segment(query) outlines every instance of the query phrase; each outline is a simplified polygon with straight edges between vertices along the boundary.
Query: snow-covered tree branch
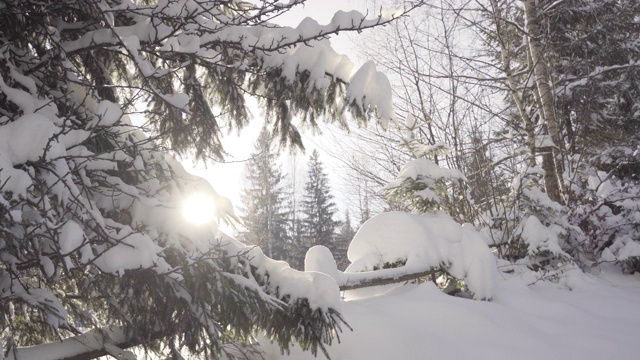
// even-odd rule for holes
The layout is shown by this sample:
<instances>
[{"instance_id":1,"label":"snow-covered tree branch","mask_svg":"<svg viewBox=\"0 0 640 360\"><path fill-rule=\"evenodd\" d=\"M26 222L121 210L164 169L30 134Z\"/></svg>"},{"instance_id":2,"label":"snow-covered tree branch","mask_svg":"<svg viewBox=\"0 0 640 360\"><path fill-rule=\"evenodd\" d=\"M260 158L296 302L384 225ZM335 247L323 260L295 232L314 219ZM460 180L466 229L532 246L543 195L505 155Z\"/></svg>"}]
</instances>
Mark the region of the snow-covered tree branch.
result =
<instances>
[{"instance_id":1,"label":"snow-covered tree branch","mask_svg":"<svg viewBox=\"0 0 640 360\"><path fill-rule=\"evenodd\" d=\"M271 20L305 1L249 3L238 1L140 1L118 0L88 1L23 1L0 2L0 309L1 339L8 356L25 359L49 350L37 345L77 336L95 345L66 356L90 358L132 345L149 346L152 339L160 339L159 353L186 350L193 354L224 354L226 342L249 342L259 330L285 349L294 341L315 353L335 338L344 322L339 312L338 286L324 275L300 273L265 256L259 248L245 246L221 232L215 223L199 226L186 224L181 215L182 203L193 192L200 191L224 201L207 183L187 173L172 155L189 153L198 158L223 158L225 154L220 142L223 128L240 129L249 122L246 98L257 96L273 132L286 144L302 147L300 135L292 122L294 115L314 126L319 118L342 121L348 112L363 122L373 117L384 124L394 118L388 81L370 64L356 72L348 59L332 50L325 38L341 31L354 31L385 24L406 12L382 13L369 19L357 12L339 13L325 26L306 18L296 29L275 25Z\"/></svg>"}]
</instances>

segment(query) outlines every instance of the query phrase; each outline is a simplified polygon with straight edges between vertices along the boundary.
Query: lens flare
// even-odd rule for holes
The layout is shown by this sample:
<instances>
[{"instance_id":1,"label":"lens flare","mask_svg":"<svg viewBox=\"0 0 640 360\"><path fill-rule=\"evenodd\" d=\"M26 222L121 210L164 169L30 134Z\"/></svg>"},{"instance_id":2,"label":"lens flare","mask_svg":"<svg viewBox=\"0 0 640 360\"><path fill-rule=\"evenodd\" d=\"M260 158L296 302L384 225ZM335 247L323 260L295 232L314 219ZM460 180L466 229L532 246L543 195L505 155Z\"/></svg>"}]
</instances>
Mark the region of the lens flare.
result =
<instances>
[{"instance_id":1,"label":"lens flare","mask_svg":"<svg viewBox=\"0 0 640 360\"><path fill-rule=\"evenodd\" d=\"M212 197L202 194L193 194L186 199L183 204L182 214L186 221L195 224L203 224L211 221L214 219L215 211L215 203Z\"/></svg>"}]
</instances>

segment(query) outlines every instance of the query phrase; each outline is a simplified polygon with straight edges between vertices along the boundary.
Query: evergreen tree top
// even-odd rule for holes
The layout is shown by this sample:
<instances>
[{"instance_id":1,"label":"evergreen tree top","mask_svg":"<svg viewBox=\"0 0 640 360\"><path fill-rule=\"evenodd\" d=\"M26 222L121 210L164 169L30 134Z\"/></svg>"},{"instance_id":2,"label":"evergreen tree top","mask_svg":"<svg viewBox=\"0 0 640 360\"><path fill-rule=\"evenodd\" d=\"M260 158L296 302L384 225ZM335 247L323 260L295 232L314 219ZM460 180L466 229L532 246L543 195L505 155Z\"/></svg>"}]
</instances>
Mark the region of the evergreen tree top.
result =
<instances>
[{"instance_id":1,"label":"evergreen tree top","mask_svg":"<svg viewBox=\"0 0 640 360\"><path fill-rule=\"evenodd\" d=\"M239 237L246 243L260 246L269 257L279 260L284 260L288 257L285 248L288 241L288 235L286 230L288 218L288 211L285 200L286 190L283 183L285 178L279 168L276 155L272 149L272 140L267 129L263 128L259 135L252 155L246 166L246 185L242 193L242 219L245 229Z\"/></svg>"},{"instance_id":2,"label":"evergreen tree top","mask_svg":"<svg viewBox=\"0 0 640 360\"><path fill-rule=\"evenodd\" d=\"M337 208L330 190L328 175L324 172L323 165L319 158L319 152L315 149L311 155L308 165L308 179L305 185L303 199L301 203L302 212L304 216L303 221L303 234L310 243L307 245L324 245L333 251L334 234L339 222L333 219L334 216L337 212Z\"/></svg>"}]
</instances>

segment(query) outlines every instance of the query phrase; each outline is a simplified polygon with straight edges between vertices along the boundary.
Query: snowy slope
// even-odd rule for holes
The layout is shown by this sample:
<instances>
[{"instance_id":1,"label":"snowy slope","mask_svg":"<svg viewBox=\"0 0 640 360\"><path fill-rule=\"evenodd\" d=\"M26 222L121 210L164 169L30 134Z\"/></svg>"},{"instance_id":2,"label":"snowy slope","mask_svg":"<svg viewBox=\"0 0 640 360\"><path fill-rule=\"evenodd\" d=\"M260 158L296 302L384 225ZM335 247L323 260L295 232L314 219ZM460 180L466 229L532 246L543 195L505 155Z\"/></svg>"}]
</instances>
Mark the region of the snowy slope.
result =
<instances>
[{"instance_id":1,"label":"snowy slope","mask_svg":"<svg viewBox=\"0 0 640 360\"><path fill-rule=\"evenodd\" d=\"M341 344L334 344L329 351L333 360L421 359L640 359L638 328L640 324L640 276L625 276L609 270L598 275L571 275L571 289L549 282L539 282L528 287L518 278L500 280L494 302L468 300L443 294L430 283L357 290L346 293L341 312L355 331L344 331ZM270 359L314 359L313 355L294 349L289 356L283 356L276 347L263 340L261 344Z\"/></svg>"}]
</instances>

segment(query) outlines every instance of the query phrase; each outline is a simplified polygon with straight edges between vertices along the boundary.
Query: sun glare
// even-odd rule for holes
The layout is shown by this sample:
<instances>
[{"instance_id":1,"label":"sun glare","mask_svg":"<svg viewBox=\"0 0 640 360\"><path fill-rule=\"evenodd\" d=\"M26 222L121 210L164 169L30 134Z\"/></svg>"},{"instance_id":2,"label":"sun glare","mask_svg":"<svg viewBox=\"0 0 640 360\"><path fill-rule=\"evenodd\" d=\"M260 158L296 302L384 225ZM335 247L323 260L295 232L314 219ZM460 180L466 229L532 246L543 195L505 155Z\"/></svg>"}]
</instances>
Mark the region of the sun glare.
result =
<instances>
[{"instance_id":1,"label":"sun glare","mask_svg":"<svg viewBox=\"0 0 640 360\"><path fill-rule=\"evenodd\" d=\"M184 201L182 213L186 221L195 224L203 224L213 220L215 212L215 204L213 198L207 195L201 194L193 194Z\"/></svg>"}]
</instances>

